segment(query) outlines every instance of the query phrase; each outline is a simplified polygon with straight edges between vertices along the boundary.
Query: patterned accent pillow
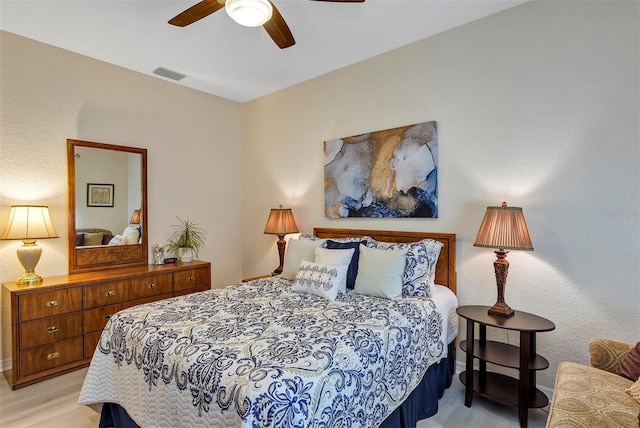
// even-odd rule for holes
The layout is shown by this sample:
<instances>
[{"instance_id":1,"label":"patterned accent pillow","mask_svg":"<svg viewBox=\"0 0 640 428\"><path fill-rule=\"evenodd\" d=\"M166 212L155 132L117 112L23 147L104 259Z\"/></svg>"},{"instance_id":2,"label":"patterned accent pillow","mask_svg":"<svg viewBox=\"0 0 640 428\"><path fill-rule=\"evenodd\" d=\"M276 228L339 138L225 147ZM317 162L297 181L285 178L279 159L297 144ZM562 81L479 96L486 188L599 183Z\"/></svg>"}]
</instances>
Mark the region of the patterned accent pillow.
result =
<instances>
[{"instance_id":1,"label":"patterned accent pillow","mask_svg":"<svg viewBox=\"0 0 640 428\"><path fill-rule=\"evenodd\" d=\"M114 235L110 240L107 245L114 246L122 245L126 245L126 240L120 235Z\"/></svg>"},{"instance_id":2,"label":"patterned accent pillow","mask_svg":"<svg viewBox=\"0 0 640 428\"><path fill-rule=\"evenodd\" d=\"M360 246L360 255L358 273L355 283L354 292L363 295L393 299L401 298L403 293L403 286L402 281L407 249L389 249L383 250L374 248L370 248L362 244Z\"/></svg>"},{"instance_id":3,"label":"patterned accent pillow","mask_svg":"<svg viewBox=\"0 0 640 428\"><path fill-rule=\"evenodd\" d=\"M317 241L326 241L329 239L335 242L344 243L352 243L354 242L359 243L363 242L366 246L369 242L377 242L373 238L368 236L358 237L333 238L323 239L325 238L320 238L314 235L308 234L300 234L297 239L303 239ZM322 247L327 247L326 242L324 242Z\"/></svg>"},{"instance_id":4,"label":"patterned accent pillow","mask_svg":"<svg viewBox=\"0 0 640 428\"><path fill-rule=\"evenodd\" d=\"M314 235L308 234L303 234L305 233L301 234L300 234L297 239L309 240L316 241L325 240Z\"/></svg>"},{"instance_id":5,"label":"patterned accent pillow","mask_svg":"<svg viewBox=\"0 0 640 428\"><path fill-rule=\"evenodd\" d=\"M341 266L343 265L348 266L347 275L344 282L341 283L339 293L343 294L346 293L347 285L347 279L355 250L353 248L334 250L326 248L317 247L315 250L315 263L326 265L336 265Z\"/></svg>"},{"instance_id":6,"label":"patterned accent pillow","mask_svg":"<svg viewBox=\"0 0 640 428\"><path fill-rule=\"evenodd\" d=\"M303 260L297 273L291 289L295 291L312 294L331 300L335 300L340 290L341 284L345 282L348 265L335 266L333 265L324 265Z\"/></svg>"},{"instance_id":7,"label":"patterned accent pillow","mask_svg":"<svg viewBox=\"0 0 640 428\"><path fill-rule=\"evenodd\" d=\"M403 277L403 297L431 297L431 289L434 285L435 279L435 269L440 252L443 245L441 242L430 239L424 239L424 240L412 243L390 243L371 240L367 246L385 250L407 249L405 269Z\"/></svg>"},{"instance_id":8,"label":"patterned accent pillow","mask_svg":"<svg viewBox=\"0 0 640 428\"><path fill-rule=\"evenodd\" d=\"M632 396L639 404L640 402L640 379L638 379L630 388L625 391Z\"/></svg>"},{"instance_id":9,"label":"patterned accent pillow","mask_svg":"<svg viewBox=\"0 0 640 428\"><path fill-rule=\"evenodd\" d=\"M358 242L364 241L365 246L367 243L371 241L375 241L374 239L368 236L364 236L362 237L357 237L335 238L330 238L331 240L335 242L346 243Z\"/></svg>"}]
</instances>

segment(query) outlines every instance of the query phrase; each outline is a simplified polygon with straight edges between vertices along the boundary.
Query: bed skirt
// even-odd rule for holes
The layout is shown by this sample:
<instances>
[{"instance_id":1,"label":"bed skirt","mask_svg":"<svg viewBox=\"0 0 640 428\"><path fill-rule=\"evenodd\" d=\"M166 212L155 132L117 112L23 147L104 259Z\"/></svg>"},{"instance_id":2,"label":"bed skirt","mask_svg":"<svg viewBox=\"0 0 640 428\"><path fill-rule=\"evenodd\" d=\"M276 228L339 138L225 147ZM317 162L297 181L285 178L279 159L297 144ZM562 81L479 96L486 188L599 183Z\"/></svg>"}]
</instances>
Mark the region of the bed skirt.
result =
<instances>
[{"instance_id":1,"label":"bed skirt","mask_svg":"<svg viewBox=\"0 0 640 428\"><path fill-rule=\"evenodd\" d=\"M452 382L452 377L455 371L455 347L452 342L448 347L448 357L429 367L425 375L420 383L400 406L393 411L383 422L379 428L415 428L418 421L432 416L436 414L438 410L438 400L444 395L444 390L450 386Z\"/></svg>"},{"instance_id":2,"label":"bed skirt","mask_svg":"<svg viewBox=\"0 0 640 428\"><path fill-rule=\"evenodd\" d=\"M452 342L448 347L448 357L430 367L420 383L402 404L391 413L378 428L415 428L418 421L435 415L438 410L438 400L442 397L444 390L450 386L455 369L455 347ZM129 416L124 408L119 405L111 403L105 403L102 409L99 427L104 428L112 427L121 428L137 428L138 426Z\"/></svg>"}]
</instances>

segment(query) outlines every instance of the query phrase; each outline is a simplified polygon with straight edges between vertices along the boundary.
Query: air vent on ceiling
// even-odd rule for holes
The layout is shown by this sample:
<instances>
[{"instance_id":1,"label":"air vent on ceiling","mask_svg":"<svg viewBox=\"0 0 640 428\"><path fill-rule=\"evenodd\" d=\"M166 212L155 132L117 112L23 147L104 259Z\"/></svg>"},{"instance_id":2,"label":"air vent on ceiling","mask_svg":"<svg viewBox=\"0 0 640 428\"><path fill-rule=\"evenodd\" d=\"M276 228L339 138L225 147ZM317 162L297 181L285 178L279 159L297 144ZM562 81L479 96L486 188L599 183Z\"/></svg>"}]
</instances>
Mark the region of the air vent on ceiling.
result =
<instances>
[{"instance_id":1,"label":"air vent on ceiling","mask_svg":"<svg viewBox=\"0 0 640 428\"><path fill-rule=\"evenodd\" d=\"M187 76L185 75L162 67L158 67L152 72L155 74L177 81L179 81L185 77Z\"/></svg>"}]
</instances>

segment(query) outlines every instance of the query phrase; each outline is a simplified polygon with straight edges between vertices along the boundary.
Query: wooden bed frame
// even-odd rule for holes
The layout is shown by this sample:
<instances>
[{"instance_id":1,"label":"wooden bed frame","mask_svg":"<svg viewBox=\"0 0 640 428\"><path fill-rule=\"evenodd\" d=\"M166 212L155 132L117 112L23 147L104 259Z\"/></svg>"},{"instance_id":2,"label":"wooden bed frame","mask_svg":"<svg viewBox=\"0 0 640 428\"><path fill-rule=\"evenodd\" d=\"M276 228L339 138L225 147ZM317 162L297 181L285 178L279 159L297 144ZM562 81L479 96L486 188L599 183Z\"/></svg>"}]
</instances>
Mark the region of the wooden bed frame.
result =
<instances>
[{"instance_id":1,"label":"wooden bed frame","mask_svg":"<svg viewBox=\"0 0 640 428\"><path fill-rule=\"evenodd\" d=\"M443 243L439 258L436 267L435 283L446 286L456 294L455 244L456 235L451 233L414 232L398 231L387 231L356 229L314 228L314 235L324 239L368 236L378 241L387 242L395 242L406 243L419 241L423 239L432 239Z\"/></svg>"}]
</instances>

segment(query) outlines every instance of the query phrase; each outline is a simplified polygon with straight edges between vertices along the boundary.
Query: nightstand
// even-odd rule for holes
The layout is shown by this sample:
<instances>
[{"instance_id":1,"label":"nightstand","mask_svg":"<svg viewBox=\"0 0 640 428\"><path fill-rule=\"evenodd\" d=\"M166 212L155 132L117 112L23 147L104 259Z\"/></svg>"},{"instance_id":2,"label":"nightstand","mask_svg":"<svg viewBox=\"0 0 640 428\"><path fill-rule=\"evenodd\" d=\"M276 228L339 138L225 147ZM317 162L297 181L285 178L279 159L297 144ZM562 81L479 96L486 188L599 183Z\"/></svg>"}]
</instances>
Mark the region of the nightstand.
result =
<instances>
[{"instance_id":1,"label":"nightstand","mask_svg":"<svg viewBox=\"0 0 640 428\"><path fill-rule=\"evenodd\" d=\"M467 320L467 339L461 342L459 346L466 354L466 370L459 375L460 380L465 386L465 407L471 407L473 392L477 393L499 403L518 407L520 427L527 427L528 408L541 408L549 403L547 396L536 388L536 371L548 368L550 362L536 353L536 333L550 331L555 329L554 323L542 317L518 310L512 317L504 317L488 314L489 306L462 306L457 308L457 314ZM516 346L486 339L486 330L487 326L509 330L518 331L520 335L520 346ZM519 379L494 372L487 372L486 367L487 362L502 366L519 370ZM479 339L474 339L475 323L479 324ZM474 357L479 360L479 370L473 370Z\"/></svg>"}]
</instances>

